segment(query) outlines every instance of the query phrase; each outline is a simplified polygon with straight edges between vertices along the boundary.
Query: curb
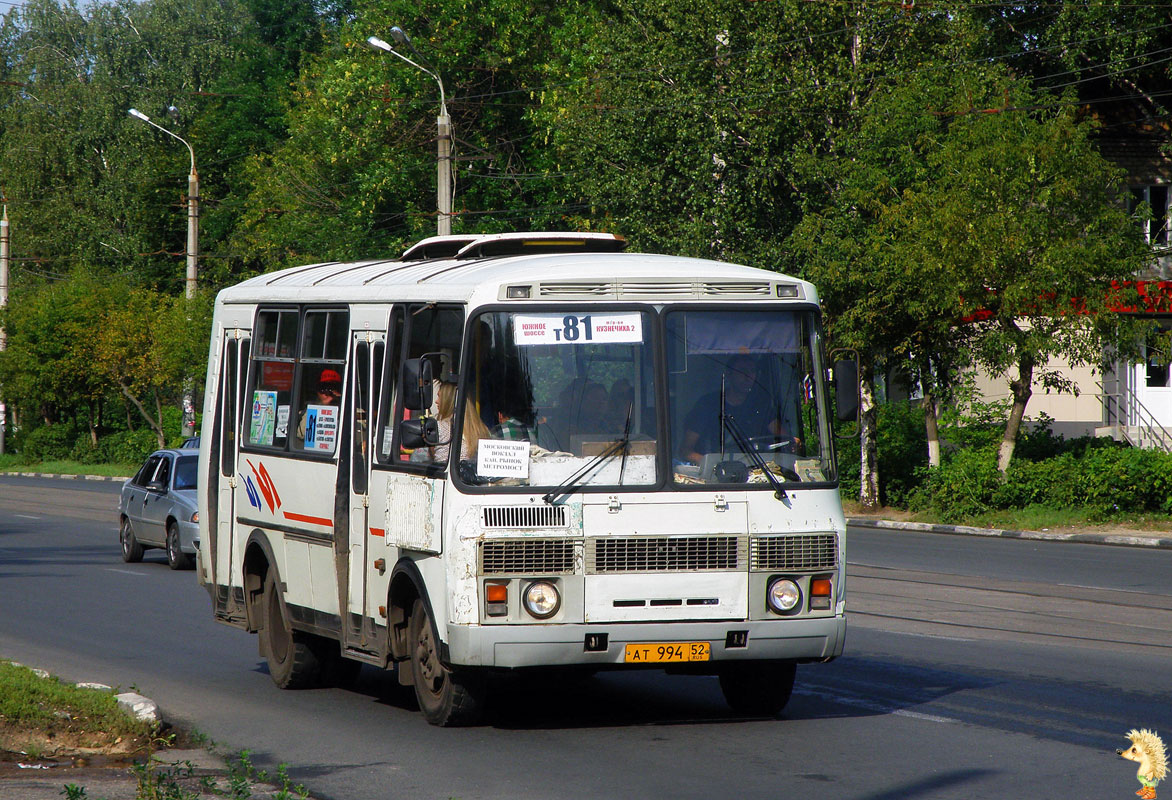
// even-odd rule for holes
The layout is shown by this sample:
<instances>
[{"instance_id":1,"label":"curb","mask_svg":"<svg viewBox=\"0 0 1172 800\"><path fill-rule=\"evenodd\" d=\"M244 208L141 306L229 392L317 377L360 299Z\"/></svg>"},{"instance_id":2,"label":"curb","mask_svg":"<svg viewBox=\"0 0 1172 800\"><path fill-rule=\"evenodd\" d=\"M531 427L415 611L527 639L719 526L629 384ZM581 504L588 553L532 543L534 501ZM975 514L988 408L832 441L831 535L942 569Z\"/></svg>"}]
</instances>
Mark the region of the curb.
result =
<instances>
[{"instance_id":1,"label":"curb","mask_svg":"<svg viewBox=\"0 0 1172 800\"><path fill-rule=\"evenodd\" d=\"M11 476L41 478L70 479L94 481L117 481L122 482L128 480L129 476L109 476L74 474L60 474L28 472L0 472L0 476Z\"/></svg>"},{"instance_id":2,"label":"curb","mask_svg":"<svg viewBox=\"0 0 1172 800\"><path fill-rule=\"evenodd\" d=\"M966 535L1035 540L1071 542L1078 543L1168 549L1172 549L1172 538L1166 537L1097 533L1063 533L985 528L969 526L897 521L854 517L849 517L845 520L849 526L877 529L896 530L953 535Z\"/></svg>"}]
</instances>

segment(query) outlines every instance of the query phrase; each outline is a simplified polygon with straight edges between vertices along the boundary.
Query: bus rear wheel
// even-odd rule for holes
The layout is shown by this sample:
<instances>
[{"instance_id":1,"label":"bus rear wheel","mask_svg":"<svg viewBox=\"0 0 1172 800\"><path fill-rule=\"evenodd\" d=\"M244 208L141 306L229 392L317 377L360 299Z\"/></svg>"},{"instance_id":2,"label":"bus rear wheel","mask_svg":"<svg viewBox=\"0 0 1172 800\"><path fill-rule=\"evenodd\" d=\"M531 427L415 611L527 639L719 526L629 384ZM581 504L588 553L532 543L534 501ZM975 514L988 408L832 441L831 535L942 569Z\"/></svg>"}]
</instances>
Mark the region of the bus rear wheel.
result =
<instances>
[{"instance_id":1,"label":"bus rear wheel","mask_svg":"<svg viewBox=\"0 0 1172 800\"><path fill-rule=\"evenodd\" d=\"M320 663L307 636L292 630L285 617L279 589L271 570L265 580L262 604L263 611L262 646L272 680L282 689L308 688L317 685L320 677Z\"/></svg>"},{"instance_id":2,"label":"bus rear wheel","mask_svg":"<svg viewBox=\"0 0 1172 800\"><path fill-rule=\"evenodd\" d=\"M776 716L787 704L792 693L796 674L796 663L792 661L734 661L722 665L718 674L720 686L728 705L738 713L751 716Z\"/></svg>"},{"instance_id":3,"label":"bus rear wheel","mask_svg":"<svg viewBox=\"0 0 1172 800\"><path fill-rule=\"evenodd\" d=\"M422 714L430 724L448 727L476 724L480 717L485 687L483 677L474 673L447 668L440 660L437 638L426 607L422 600L416 599L412 609L409 626L409 648L415 694Z\"/></svg>"}]
</instances>

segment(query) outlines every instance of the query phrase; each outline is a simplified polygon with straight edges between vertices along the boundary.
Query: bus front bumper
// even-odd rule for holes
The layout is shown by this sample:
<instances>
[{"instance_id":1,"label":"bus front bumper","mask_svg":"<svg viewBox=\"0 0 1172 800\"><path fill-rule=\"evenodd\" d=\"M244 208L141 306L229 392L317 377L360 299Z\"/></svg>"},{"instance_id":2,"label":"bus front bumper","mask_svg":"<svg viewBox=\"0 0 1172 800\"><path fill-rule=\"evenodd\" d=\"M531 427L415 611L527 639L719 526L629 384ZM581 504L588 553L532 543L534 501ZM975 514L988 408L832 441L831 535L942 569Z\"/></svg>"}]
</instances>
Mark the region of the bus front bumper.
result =
<instances>
[{"instance_id":1,"label":"bus front bumper","mask_svg":"<svg viewBox=\"0 0 1172 800\"><path fill-rule=\"evenodd\" d=\"M741 660L825 660L842 654L846 631L845 615L793 620L650 623L526 625L448 625L448 657L452 665L510 668L581 665L625 665L626 644L709 642L710 662Z\"/></svg>"}]
</instances>

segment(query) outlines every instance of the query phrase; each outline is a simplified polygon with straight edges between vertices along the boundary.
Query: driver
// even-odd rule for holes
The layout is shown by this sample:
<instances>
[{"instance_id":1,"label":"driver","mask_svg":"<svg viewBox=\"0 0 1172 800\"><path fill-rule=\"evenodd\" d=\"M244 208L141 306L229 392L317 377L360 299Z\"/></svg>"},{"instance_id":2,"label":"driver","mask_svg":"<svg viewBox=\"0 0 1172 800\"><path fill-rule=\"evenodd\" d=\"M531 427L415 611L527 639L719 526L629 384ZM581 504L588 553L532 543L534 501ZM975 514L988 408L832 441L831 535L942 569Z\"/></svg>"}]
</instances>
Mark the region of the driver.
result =
<instances>
[{"instance_id":1,"label":"driver","mask_svg":"<svg viewBox=\"0 0 1172 800\"><path fill-rule=\"evenodd\" d=\"M772 407L767 393L759 389L757 381L757 362L751 355L737 354L730 359L725 373L724 410L749 440L759 436L788 437L776 407ZM720 416L720 390L700 397L683 423L685 431L680 450L680 457L685 461L700 465L704 453L719 452L721 427ZM731 433L725 431L726 446L739 450Z\"/></svg>"}]
</instances>

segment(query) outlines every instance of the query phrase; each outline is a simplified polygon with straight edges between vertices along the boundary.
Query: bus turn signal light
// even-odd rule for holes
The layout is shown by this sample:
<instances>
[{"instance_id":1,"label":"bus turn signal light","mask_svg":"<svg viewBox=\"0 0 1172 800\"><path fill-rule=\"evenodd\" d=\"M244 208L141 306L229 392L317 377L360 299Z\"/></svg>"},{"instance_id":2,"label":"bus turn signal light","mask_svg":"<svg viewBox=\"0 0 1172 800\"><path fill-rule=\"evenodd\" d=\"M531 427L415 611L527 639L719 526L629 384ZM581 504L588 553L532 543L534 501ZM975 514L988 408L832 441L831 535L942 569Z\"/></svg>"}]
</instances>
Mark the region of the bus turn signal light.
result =
<instances>
[{"instance_id":1,"label":"bus turn signal light","mask_svg":"<svg viewBox=\"0 0 1172 800\"><path fill-rule=\"evenodd\" d=\"M485 593L486 613L490 616L505 616L508 612L508 583L485 583Z\"/></svg>"},{"instance_id":2,"label":"bus turn signal light","mask_svg":"<svg viewBox=\"0 0 1172 800\"><path fill-rule=\"evenodd\" d=\"M810 585L810 608L813 610L822 610L829 609L832 591L831 579L825 578L816 578L811 580Z\"/></svg>"}]
</instances>

